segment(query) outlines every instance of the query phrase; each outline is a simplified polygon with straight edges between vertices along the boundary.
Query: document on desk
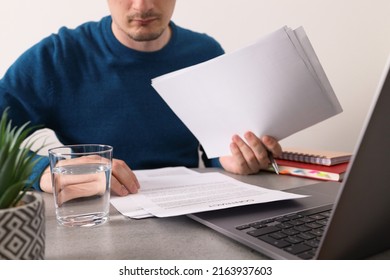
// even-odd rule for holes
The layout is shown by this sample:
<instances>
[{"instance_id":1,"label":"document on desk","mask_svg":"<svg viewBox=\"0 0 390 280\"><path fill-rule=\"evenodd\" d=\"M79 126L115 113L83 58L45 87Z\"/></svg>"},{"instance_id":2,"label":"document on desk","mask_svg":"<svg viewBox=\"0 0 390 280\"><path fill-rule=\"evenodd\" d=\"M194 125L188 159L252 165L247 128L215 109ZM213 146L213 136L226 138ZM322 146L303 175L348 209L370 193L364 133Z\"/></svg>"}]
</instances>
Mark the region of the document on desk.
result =
<instances>
[{"instance_id":1,"label":"document on desk","mask_svg":"<svg viewBox=\"0 0 390 280\"><path fill-rule=\"evenodd\" d=\"M234 134L242 135L247 131L253 131L257 136L270 135L280 140L343 111L308 38L302 27L295 30L284 27L262 38L253 44L234 52L222 55L211 60L152 79L152 85L165 101L201 143L208 157L212 158L230 154L229 145Z\"/></svg>"},{"instance_id":2,"label":"document on desk","mask_svg":"<svg viewBox=\"0 0 390 280\"><path fill-rule=\"evenodd\" d=\"M138 204L138 200L133 197L135 196L127 196L126 198L115 196L110 199L110 203L123 215L136 219L141 219L150 217L154 216L151 214L142 207L142 204ZM142 186L144 185L143 181L147 181L149 179L162 177L167 176L187 175L194 174L198 174L197 172L187 168L179 166L180 167L170 167L154 169L144 170L134 170L135 175Z\"/></svg>"},{"instance_id":3,"label":"document on desk","mask_svg":"<svg viewBox=\"0 0 390 280\"><path fill-rule=\"evenodd\" d=\"M254 204L281 200L301 198L305 196L285 192L272 190L244 183L222 174L214 172L208 173L190 173L183 175L177 175L145 178L139 180L141 186L139 193L119 198L115 198L116 202L112 204L124 215L126 215L126 205L134 204L138 207L142 208L145 212L157 217L165 217L182 215L200 212ZM136 215L132 217L139 218L140 215Z\"/></svg>"}]
</instances>

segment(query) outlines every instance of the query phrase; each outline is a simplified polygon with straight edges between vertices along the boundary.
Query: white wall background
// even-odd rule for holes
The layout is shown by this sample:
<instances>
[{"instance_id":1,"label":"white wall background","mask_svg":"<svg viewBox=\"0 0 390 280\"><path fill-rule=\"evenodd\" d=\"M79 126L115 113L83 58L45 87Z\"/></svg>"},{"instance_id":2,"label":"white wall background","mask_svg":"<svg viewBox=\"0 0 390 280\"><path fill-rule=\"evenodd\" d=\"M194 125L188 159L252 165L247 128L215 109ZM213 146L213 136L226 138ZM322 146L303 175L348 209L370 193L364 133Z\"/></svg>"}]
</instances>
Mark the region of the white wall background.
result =
<instances>
[{"instance_id":1,"label":"white wall background","mask_svg":"<svg viewBox=\"0 0 390 280\"><path fill-rule=\"evenodd\" d=\"M285 139L281 143L285 146L295 145L314 148L352 151L360 131L390 51L390 0L384 0L263 0L177 0L176 10L173 19L178 25L206 33L216 38L228 53L243 47L260 37L285 25L295 28L302 25L309 37L339 100L344 109L343 113ZM62 26L74 27L86 21L99 19L108 13L107 3L103 0L15 0L3 2L0 9L0 78L18 56L26 49L44 37L58 30Z\"/></svg>"}]
</instances>

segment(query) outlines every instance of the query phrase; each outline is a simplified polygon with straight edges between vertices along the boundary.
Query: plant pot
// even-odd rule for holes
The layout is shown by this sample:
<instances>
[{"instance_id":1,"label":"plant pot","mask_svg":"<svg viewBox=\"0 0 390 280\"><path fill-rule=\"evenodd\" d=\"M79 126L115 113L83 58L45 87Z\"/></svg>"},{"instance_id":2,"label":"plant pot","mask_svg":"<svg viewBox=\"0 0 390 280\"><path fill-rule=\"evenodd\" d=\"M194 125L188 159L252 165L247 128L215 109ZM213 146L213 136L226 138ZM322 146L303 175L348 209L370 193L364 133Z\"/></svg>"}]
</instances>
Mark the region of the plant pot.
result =
<instances>
[{"instance_id":1,"label":"plant pot","mask_svg":"<svg viewBox=\"0 0 390 280\"><path fill-rule=\"evenodd\" d=\"M4 209L0 209L0 259L21 260L31 260L44 259L45 249L45 211L43 198L40 193L34 192L27 192L23 199L22 198L23 203L21 206Z\"/></svg>"}]
</instances>

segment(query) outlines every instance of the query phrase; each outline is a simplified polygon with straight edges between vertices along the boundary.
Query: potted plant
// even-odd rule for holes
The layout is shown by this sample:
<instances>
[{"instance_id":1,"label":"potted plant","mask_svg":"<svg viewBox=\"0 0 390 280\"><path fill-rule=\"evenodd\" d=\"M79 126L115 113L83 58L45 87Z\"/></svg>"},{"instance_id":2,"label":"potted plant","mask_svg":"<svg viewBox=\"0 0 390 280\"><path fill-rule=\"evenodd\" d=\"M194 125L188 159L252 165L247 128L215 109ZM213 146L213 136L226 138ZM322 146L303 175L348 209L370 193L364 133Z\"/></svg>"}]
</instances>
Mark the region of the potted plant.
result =
<instances>
[{"instance_id":1,"label":"potted plant","mask_svg":"<svg viewBox=\"0 0 390 280\"><path fill-rule=\"evenodd\" d=\"M42 145L35 153L30 150L34 142L29 140L25 141L33 127L28 128L28 122L20 127L13 126L12 121L8 119L8 107L2 114L0 122L0 259L43 259L45 247L45 225L44 204L43 199L40 193L29 190L33 182L28 178L32 175L34 165L37 163L36 155L42 147Z\"/></svg>"}]
</instances>

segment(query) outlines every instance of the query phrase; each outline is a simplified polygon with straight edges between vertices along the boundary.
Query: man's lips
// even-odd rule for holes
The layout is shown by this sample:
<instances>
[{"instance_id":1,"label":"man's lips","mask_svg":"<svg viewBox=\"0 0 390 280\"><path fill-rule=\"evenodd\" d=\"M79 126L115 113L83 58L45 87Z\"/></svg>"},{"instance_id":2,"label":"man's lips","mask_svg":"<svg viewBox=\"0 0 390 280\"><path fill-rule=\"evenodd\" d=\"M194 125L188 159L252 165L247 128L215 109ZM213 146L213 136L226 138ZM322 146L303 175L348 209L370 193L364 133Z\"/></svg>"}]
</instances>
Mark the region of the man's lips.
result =
<instances>
[{"instance_id":1,"label":"man's lips","mask_svg":"<svg viewBox=\"0 0 390 280\"><path fill-rule=\"evenodd\" d=\"M158 18L153 17L153 18L140 19L134 18L135 19L130 19L130 21L137 23L140 25L147 25L155 21Z\"/></svg>"}]
</instances>

